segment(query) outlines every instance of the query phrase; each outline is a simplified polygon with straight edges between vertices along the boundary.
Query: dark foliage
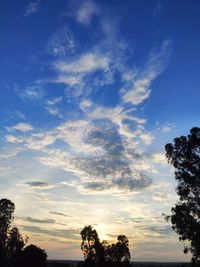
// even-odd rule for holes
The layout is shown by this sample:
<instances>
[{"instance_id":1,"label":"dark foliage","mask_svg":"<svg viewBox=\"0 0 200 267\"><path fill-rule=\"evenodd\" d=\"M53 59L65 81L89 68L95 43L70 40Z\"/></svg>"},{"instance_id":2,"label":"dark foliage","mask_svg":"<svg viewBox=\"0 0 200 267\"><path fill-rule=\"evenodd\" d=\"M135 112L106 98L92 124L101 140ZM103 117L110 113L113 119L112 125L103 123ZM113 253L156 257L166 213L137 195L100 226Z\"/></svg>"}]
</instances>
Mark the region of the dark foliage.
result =
<instances>
[{"instance_id":1,"label":"dark foliage","mask_svg":"<svg viewBox=\"0 0 200 267\"><path fill-rule=\"evenodd\" d=\"M101 242L99 238L98 234L94 228L90 225L84 227L80 234L81 234L82 240L81 249L83 250L84 258L85 259L84 263L79 263L80 266L94 267L95 266L103 267L104 266L111 266L115 267L122 266L128 266L130 261L129 241L125 235L120 235L119 234L117 243L109 245L106 241Z\"/></svg>"},{"instance_id":2,"label":"dark foliage","mask_svg":"<svg viewBox=\"0 0 200 267\"><path fill-rule=\"evenodd\" d=\"M193 256L192 257L192 262L200 265L200 128L191 128L189 136L182 136L178 138L175 138L173 144L168 144L165 146L166 152L166 156L169 162L174 166L175 170L175 177L178 182L178 185L176 189L179 199L177 203L172 209L172 215L166 217L166 221L171 221L173 230L179 235L180 242L181 241L187 242L187 244L185 243L184 253L191 252Z\"/></svg>"},{"instance_id":3,"label":"dark foliage","mask_svg":"<svg viewBox=\"0 0 200 267\"><path fill-rule=\"evenodd\" d=\"M46 267L47 255L45 251L33 245L28 246L24 249L25 246L29 238L24 239L20 233L17 227L11 227L14 217L14 213L15 205L10 200L6 199L1 199L0 202L0 266L3 267Z\"/></svg>"},{"instance_id":4,"label":"dark foliage","mask_svg":"<svg viewBox=\"0 0 200 267\"><path fill-rule=\"evenodd\" d=\"M108 245L105 251L105 253L106 261L113 262L118 262L129 263L130 261L130 253L128 245L129 247L129 242L126 236L124 235L119 235L118 237L118 241L116 244Z\"/></svg>"},{"instance_id":5,"label":"dark foliage","mask_svg":"<svg viewBox=\"0 0 200 267\"><path fill-rule=\"evenodd\" d=\"M86 262L91 264L94 262L98 262L99 264L103 264L104 262L104 249L102 245L98 236L98 234L94 228L90 225L84 227L80 234L81 234L82 240L81 248L83 251L84 257Z\"/></svg>"},{"instance_id":6,"label":"dark foliage","mask_svg":"<svg viewBox=\"0 0 200 267\"><path fill-rule=\"evenodd\" d=\"M47 265L49 267L70 267L70 265L66 263L52 263Z\"/></svg>"},{"instance_id":7,"label":"dark foliage","mask_svg":"<svg viewBox=\"0 0 200 267\"><path fill-rule=\"evenodd\" d=\"M23 262L22 266L25 267L27 266L32 267L45 267L47 264L47 255L45 251L40 248L36 246L31 244L32 245L27 246L23 251L23 258L22 262Z\"/></svg>"},{"instance_id":8,"label":"dark foliage","mask_svg":"<svg viewBox=\"0 0 200 267\"><path fill-rule=\"evenodd\" d=\"M3 265L8 264L8 256L7 245L8 237L12 221L14 217L13 215L15 207L14 203L7 199L1 199L0 202L0 266L5 266Z\"/></svg>"},{"instance_id":9,"label":"dark foliage","mask_svg":"<svg viewBox=\"0 0 200 267\"><path fill-rule=\"evenodd\" d=\"M7 243L7 255L11 266L19 266L21 265L21 261L23 254L23 249L28 240L28 238L27 238L24 240L17 227L13 227L10 231L8 236Z\"/></svg>"}]
</instances>

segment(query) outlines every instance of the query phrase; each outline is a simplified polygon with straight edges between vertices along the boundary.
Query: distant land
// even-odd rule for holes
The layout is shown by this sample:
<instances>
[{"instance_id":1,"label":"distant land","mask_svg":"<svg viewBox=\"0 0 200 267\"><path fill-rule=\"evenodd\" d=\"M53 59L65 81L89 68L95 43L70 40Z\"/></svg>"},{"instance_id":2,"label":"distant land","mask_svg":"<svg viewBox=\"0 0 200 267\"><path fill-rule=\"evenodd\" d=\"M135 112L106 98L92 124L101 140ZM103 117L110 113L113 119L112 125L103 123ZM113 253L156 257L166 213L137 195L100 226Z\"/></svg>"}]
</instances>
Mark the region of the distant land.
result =
<instances>
[{"instance_id":1,"label":"distant land","mask_svg":"<svg viewBox=\"0 0 200 267\"><path fill-rule=\"evenodd\" d=\"M155 267L153 266L160 267L190 267L191 265L191 263L189 262L147 262L138 261L134 262L131 262L130 265L134 267ZM55 266L56 264L56 267L60 265L64 267L66 265L67 267L67 265L71 267L75 267L78 265L76 264L82 261L78 260L48 260L48 267Z\"/></svg>"}]
</instances>

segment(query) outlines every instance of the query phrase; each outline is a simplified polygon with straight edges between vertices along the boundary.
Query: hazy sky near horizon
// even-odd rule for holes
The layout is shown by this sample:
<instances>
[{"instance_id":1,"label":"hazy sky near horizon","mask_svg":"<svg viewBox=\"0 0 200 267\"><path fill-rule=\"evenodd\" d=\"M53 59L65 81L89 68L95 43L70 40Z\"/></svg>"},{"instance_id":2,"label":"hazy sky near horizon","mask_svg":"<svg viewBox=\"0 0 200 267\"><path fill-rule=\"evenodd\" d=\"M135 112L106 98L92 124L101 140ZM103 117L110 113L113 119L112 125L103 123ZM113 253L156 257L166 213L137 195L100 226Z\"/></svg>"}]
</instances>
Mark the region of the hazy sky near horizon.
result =
<instances>
[{"instance_id":1,"label":"hazy sky near horizon","mask_svg":"<svg viewBox=\"0 0 200 267\"><path fill-rule=\"evenodd\" d=\"M171 1L167 0L98 0L62 0L14 1L2 0L0 4L1 39L0 44L0 146L0 198L10 198L16 205L15 222L24 235L28 234L30 243L34 243L47 250L50 259L82 259L80 231L85 225L92 224L102 238L114 243L118 234L125 234L129 238L132 260L153 261L185 261L190 258L182 253L183 245L179 243L177 235L173 233L169 224L164 221L162 214L169 214L171 207L176 202L175 185L173 170L165 160L164 145L178 136L188 134L192 126L199 126L200 116L200 80L199 76L200 18L200 2L196 0Z\"/></svg>"}]
</instances>

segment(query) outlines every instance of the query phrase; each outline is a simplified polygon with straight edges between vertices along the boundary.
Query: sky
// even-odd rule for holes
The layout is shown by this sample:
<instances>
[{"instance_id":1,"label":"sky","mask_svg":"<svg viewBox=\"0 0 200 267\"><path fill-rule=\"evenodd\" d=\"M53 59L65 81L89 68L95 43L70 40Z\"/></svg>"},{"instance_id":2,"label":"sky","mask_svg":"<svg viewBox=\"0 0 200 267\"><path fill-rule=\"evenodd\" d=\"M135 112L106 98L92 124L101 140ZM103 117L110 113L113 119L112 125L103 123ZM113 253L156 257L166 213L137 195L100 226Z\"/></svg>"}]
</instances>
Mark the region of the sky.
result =
<instances>
[{"instance_id":1,"label":"sky","mask_svg":"<svg viewBox=\"0 0 200 267\"><path fill-rule=\"evenodd\" d=\"M0 198L8 198L15 203L15 222L23 235L29 235L29 242L38 245L46 250L50 259L82 259L80 230L86 225L92 224L103 241L115 242L118 234L124 234L129 238L132 261L187 261L191 257L183 254L183 247L162 214L170 214L171 208L176 202L174 171L165 158L164 146L180 135L187 135L192 127L199 126L200 112L200 75L200 37L199 33L200 21L200 2L195 0L59 0L17 1L2 0L0 4L0 23L1 27L0 50Z\"/></svg>"}]
</instances>

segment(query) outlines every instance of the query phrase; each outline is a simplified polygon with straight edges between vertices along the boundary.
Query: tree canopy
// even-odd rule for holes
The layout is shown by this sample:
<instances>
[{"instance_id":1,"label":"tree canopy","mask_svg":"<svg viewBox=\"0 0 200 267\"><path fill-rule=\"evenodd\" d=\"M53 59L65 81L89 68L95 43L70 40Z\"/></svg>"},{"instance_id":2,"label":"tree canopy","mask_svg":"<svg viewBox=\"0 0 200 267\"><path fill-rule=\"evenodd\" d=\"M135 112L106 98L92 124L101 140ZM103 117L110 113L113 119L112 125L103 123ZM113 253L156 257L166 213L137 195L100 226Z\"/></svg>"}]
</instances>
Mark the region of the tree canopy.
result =
<instances>
[{"instance_id":1,"label":"tree canopy","mask_svg":"<svg viewBox=\"0 0 200 267\"><path fill-rule=\"evenodd\" d=\"M1 199L0 202L0 265L2 265L6 263L7 259L7 243L10 229L12 221L14 217L14 212L15 206L13 202L7 199Z\"/></svg>"},{"instance_id":2,"label":"tree canopy","mask_svg":"<svg viewBox=\"0 0 200 267\"><path fill-rule=\"evenodd\" d=\"M23 252L23 264L21 264L25 267L27 266L32 267L45 267L47 263L47 256L46 251L36 246L31 244L32 245L26 246Z\"/></svg>"},{"instance_id":3,"label":"tree canopy","mask_svg":"<svg viewBox=\"0 0 200 267\"><path fill-rule=\"evenodd\" d=\"M171 210L172 214L166 217L166 219L171 221L173 230L179 235L180 241L184 241L185 245L184 249L184 253L191 252L192 254L192 261L195 263L200 264L200 128L195 127L190 130L190 134L187 136L182 136L178 138L175 138L173 143L168 144L165 146L166 152L166 156L169 162L174 166L175 170L175 177L178 182L178 187L177 185L176 191L179 197L179 200Z\"/></svg>"},{"instance_id":4,"label":"tree canopy","mask_svg":"<svg viewBox=\"0 0 200 267\"><path fill-rule=\"evenodd\" d=\"M108 263L113 266L112 263L116 263L120 263L129 264L130 260L129 242L127 237L124 235L120 235L118 236L116 244L110 244L109 245L107 241L100 241L97 231L90 225L88 225L83 228L80 234L81 234L82 239L81 248L83 251L85 261L87 264L92 262L96 264L93 265L102 266L107 266L106 263Z\"/></svg>"},{"instance_id":5,"label":"tree canopy","mask_svg":"<svg viewBox=\"0 0 200 267\"><path fill-rule=\"evenodd\" d=\"M0 266L5 267L20 267L33 266L42 267L46 266L46 262L47 256L46 252L38 247L32 245L25 247L28 240L27 236L25 239L24 239L16 226L12 227L12 223L14 218L14 214L15 206L13 202L8 199L1 199L0 202Z\"/></svg>"}]
</instances>

